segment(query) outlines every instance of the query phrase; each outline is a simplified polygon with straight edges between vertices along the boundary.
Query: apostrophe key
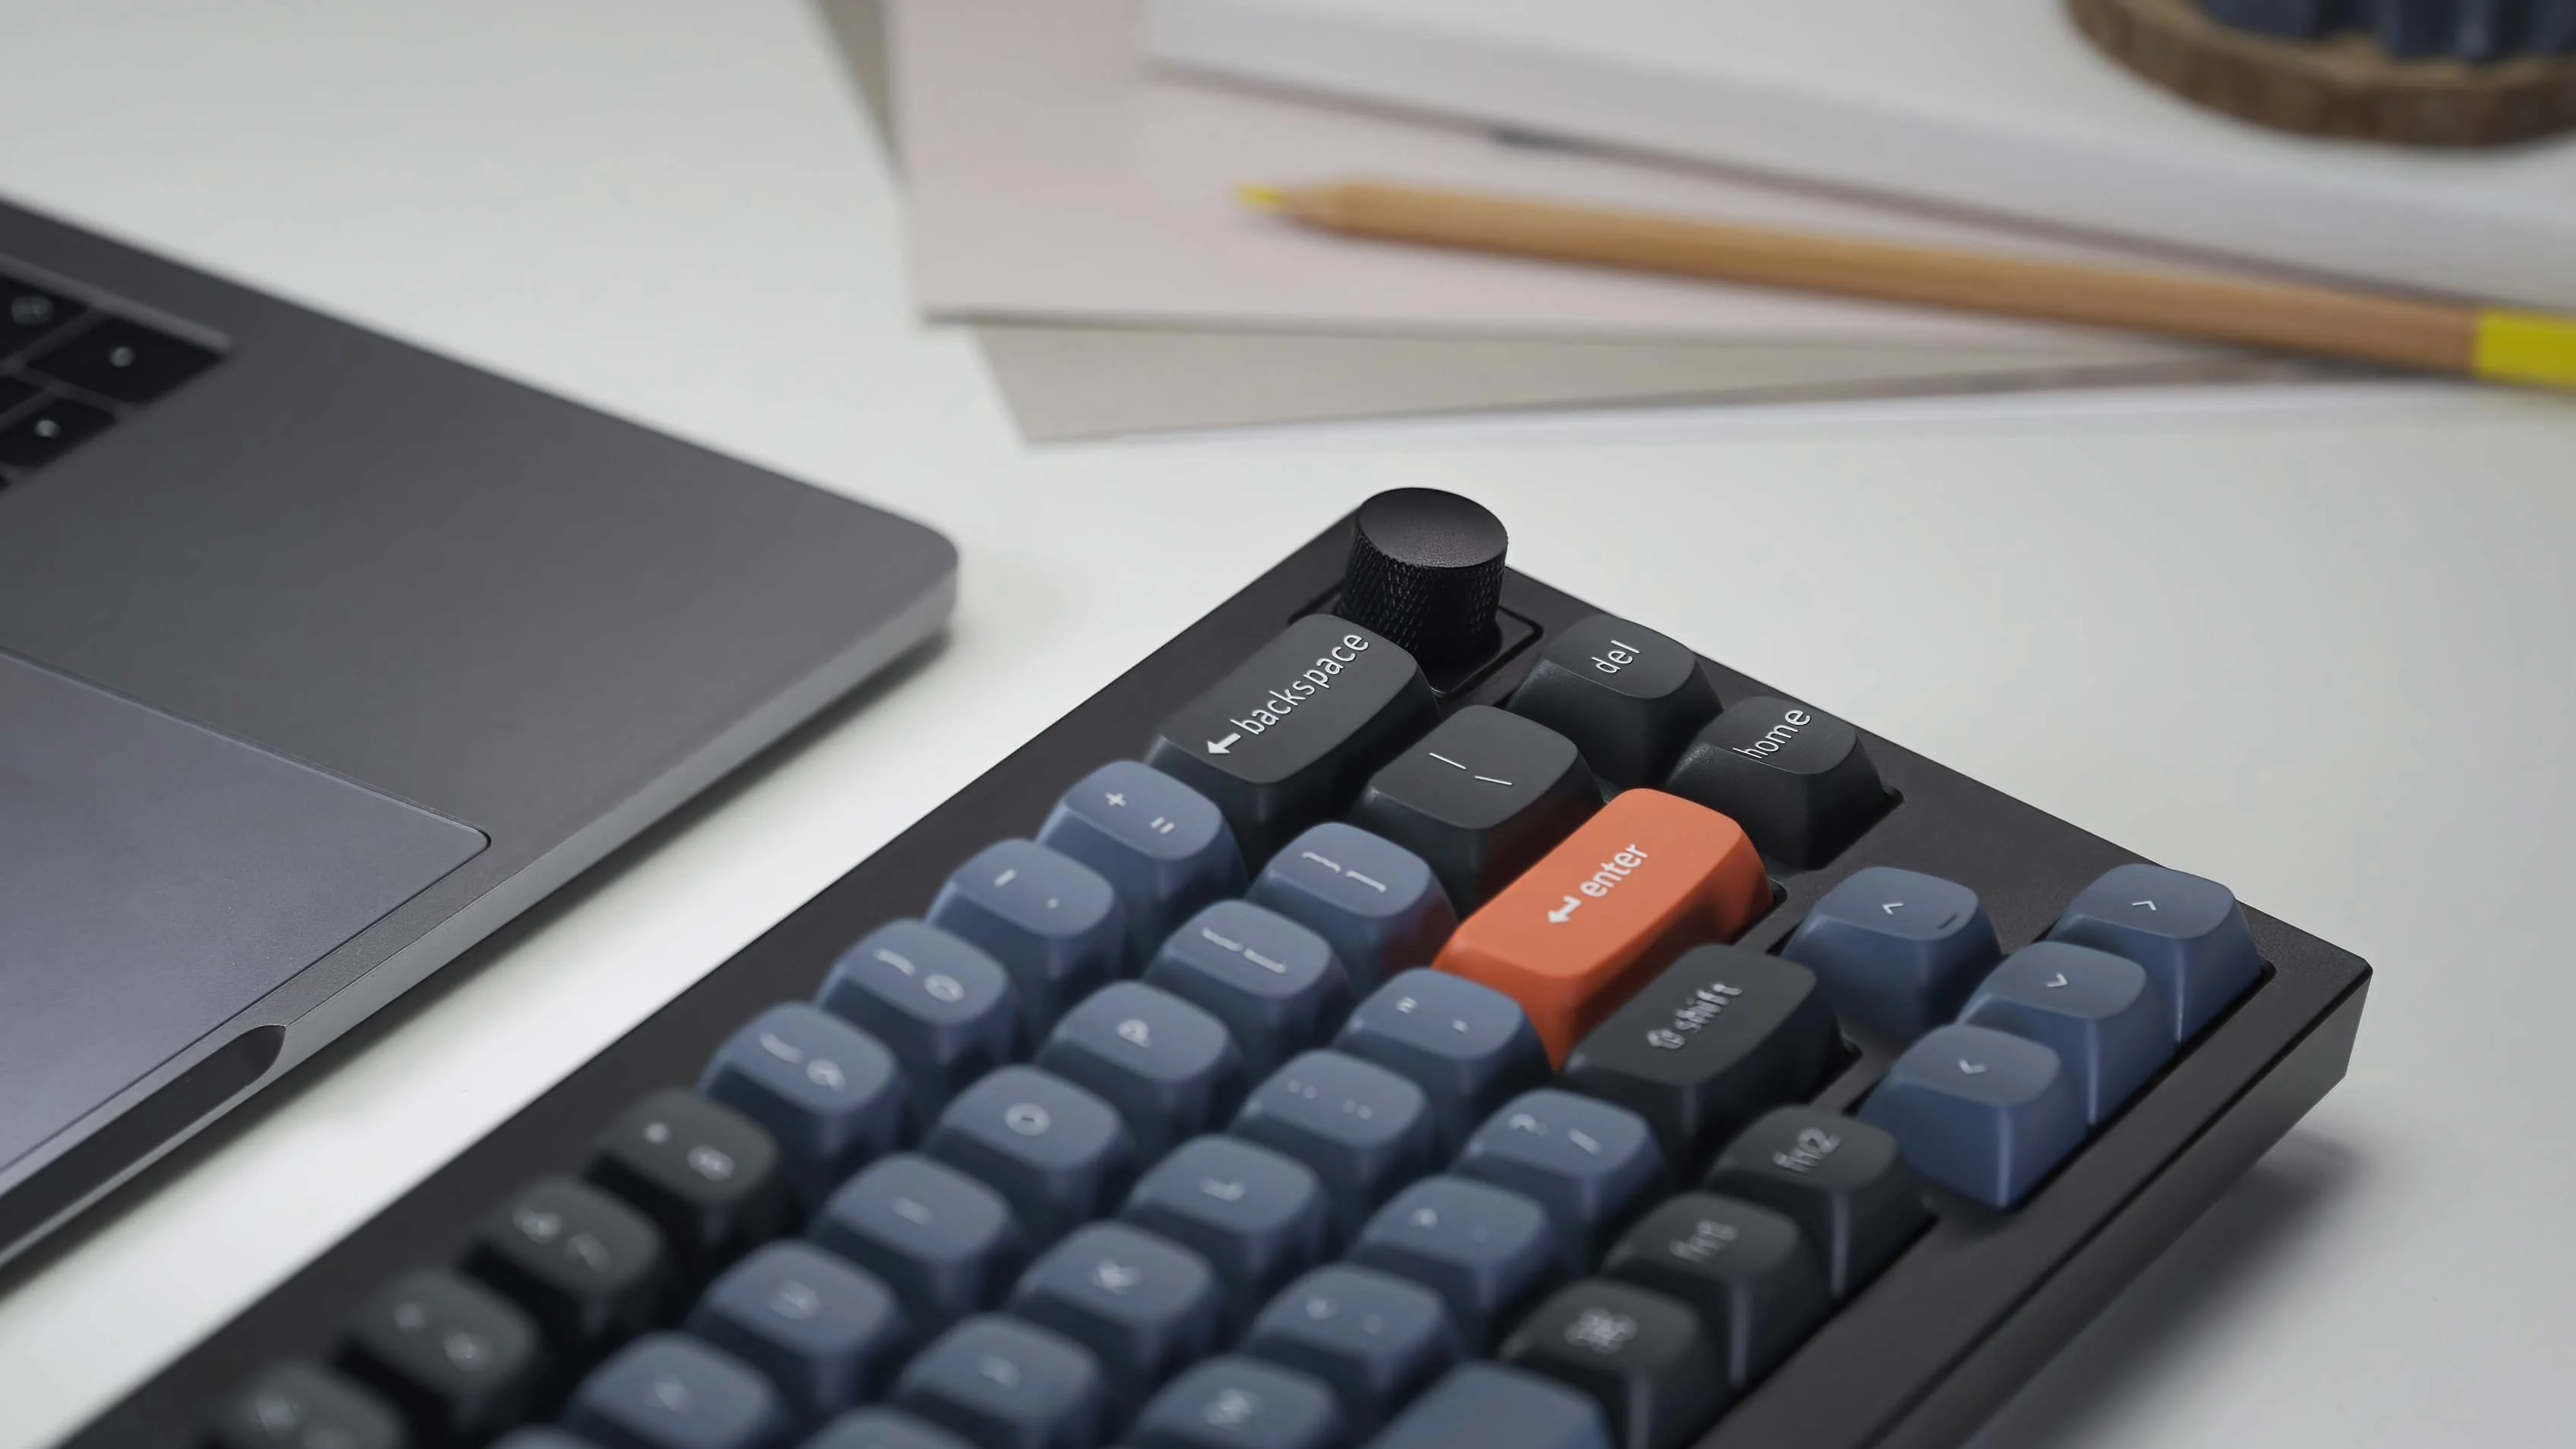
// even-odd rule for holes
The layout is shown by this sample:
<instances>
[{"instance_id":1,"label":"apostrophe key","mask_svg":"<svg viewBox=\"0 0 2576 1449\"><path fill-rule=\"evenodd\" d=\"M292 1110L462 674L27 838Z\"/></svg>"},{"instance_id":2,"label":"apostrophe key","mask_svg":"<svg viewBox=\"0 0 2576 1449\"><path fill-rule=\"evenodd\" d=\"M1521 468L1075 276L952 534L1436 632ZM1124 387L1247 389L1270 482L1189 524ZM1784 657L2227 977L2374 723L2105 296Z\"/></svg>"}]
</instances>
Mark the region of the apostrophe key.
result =
<instances>
[{"instance_id":1,"label":"apostrophe key","mask_svg":"<svg viewBox=\"0 0 2576 1449\"><path fill-rule=\"evenodd\" d=\"M551 1368L537 1324L525 1311L485 1286L447 1269L421 1269L402 1276L378 1292L352 1320L339 1355L341 1367L385 1396L416 1428L421 1449L476 1445L520 1421L547 1387Z\"/></svg>"},{"instance_id":2,"label":"apostrophe key","mask_svg":"<svg viewBox=\"0 0 2576 1449\"><path fill-rule=\"evenodd\" d=\"M1416 1284L1367 1268L1336 1264L1309 1273L1278 1295L1254 1322L1238 1351L1308 1373L1333 1389L1353 1440L1362 1439L1459 1358L1462 1349L1440 1298Z\"/></svg>"},{"instance_id":3,"label":"apostrophe key","mask_svg":"<svg viewBox=\"0 0 2576 1449\"><path fill-rule=\"evenodd\" d=\"M912 1324L890 1288L873 1274L804 1242L781 1242L760 1249L718 1277L686 1320L687 1333L728 1353L765 1376L778 1391L789 1423L800 1432L810 1430L832 1413L852 1407L883 1388L912 1340Z\"/></svg>"},{"instance_id":4,"label":"apostrophe key","mask_svg":"<svg viewBox=\"0 0 2576 1449\"><path fill-rule=\"evenodd\" d=\"M1062 1011L1123 972L1128 942L1123 908L1106 879L1073 859L1029 840L1007 840L986 848L952 873L931 907L928 922L980 946L1011 973L1025 1042L1039 1042Z\"/></svg>"},{"instance_id":5,"label":"apostrophe key","mask_svg":"<svg viewBox=\"0 0 2576 1449\"><path fill-rule=\"evenodd\" d=\"M1702 1431L1731 1398L1721 1350L1688 1306L1663 1294L1606 1279L1587 1279L1555 1293L1525 1321L1500 1352L1504 1363L1554 1378L1589 1395L1605 1410L1613 1443L1624 1449L1678 1449Z\"/></svg>"},{"instance_id":6,"label":"apostrophe key","mask_svg":"<svg viewBox=\"0 0 2576 1449\"><path fill-rule=\"evenodd\" d=\"M1962 886L1913 871L1875 866L1854 873L1820 898L1780 953L1814 971L1837 1015L1857 1026L1906 1043L1953 1018L1978 983L2002 958L1995 932L1974 893Z\"/></svg>"},{"instance_id":7,"label":"apostrophe key","mask_svg":"<svg viewBox=\"0 0 2576 1449\"><path fill-rule=\"evenodd\" d=\"M1380 1064L1412 1081L1430 1097L1439 1152L1452 1155L1475 1126L1510 1097L1545 1082L1549 1068L1544 1047L1516 1002L1496 991L1450 974L1417 968L1389 981L1354 1010L1332 1042L1336 1050Z\"/></svg>"},{"instance_id":8,"label":"apostrophe key","mask_svg":"<svg viewBox=\"0 0 2576 1449\"><path fill-rule=\"evenodd\" d=\"M1704 1180L1709 1191L1769 1207L1795 1222L1823 1267L1831 1294L1841 1300L1868 1282L1931 1223L1916 1176L1904 1166L1896 1140L1885 1131L1855 1119L1809 1107L1783 1107L1764 1115L1728 1144Z\"/></svg>"},{"instance_id":9,"label":"apostrophe key","mask_svg":"<svg viewBox=\"0 0 2576 1449\"><path fill-rule=\"evenodd\" d=\"M1208 1135L1182 1145L1143 1175L1120 1213L1124 1219L1198 1253L1217 1270L1226 1333L1230 1338L1279 1287L1324 1259L1330 1239L1330 1208L1320 1178L1300 1160L1231 1136Z\"/></svg>"},{"instance_id":10,"label":"apostrophe key","mask_svg":"<svg viewBox=\"0 0 2576 1449\"><path fill-rule=\"evenodd\" d=\"M1952 1025L1928 1033L1895 1062L1863 1105L1861 1117L1892 1134L1913 1171L1974 1201L1999 1209L2015 1206L2083 1140L2087 1125L2081 1091L2054 1051L2036 1043L1982 1026Z\"/></svg>"},{"instance_id":11,"label":"apostrophe key","mask_svg":"<svg viewBox=\"0 0 2576 1449\"><path fill-rule=\"evenodd\" d=\"M1006 1198L981 1182L943 1163L915 1154L901 1154L879 1161L844 1184L826 1201L809 1234L821 1246L875 1274L893 1290L918 1336L928 1337L963 1317L998 1304L1017 1277L1031 1250L1028 1238Z\"/></svg>"},{"instance_id":12,"label":"apostrophe key","mask_svg":"<svg viewBox=\"0 0 2576 1449\"><path fill-rule=\"evenodd\" d=\"M1458 924L1453 904L1426 862L1412 852L1347 824L1328 822L1304 832L1275 854L1251 887L1248 900L1311 928L1331 945L1357 989L1365 991L1399 971L1429 964Z\"/></svg>"},{"instance_id":13,"label":"apostrophe key","mask_svg":"<svg viewBox=\"0 0 2576 1449\"><path fill-rule=\"evenodd\" d=\"M1293 1054L1325 1042L1351 1007L1352 991L1348 976L1324 939L1283 916L1245 902L1220 902L1199 913L1174 933L1142 975L1145 983L1199 1006L1224 1024L1240 1047L1248 1076L1257 1080Z\"/></svg>"},{"instance_id":14,"label":"apostrophe key","mask_svg":"<svg viewBox=\"0 0 2576 1449\"><path fill-rule=\"evenodd\" d=\"M1572 742L1555 732L1497 708L1470 706L1460 710L1373 775L1352 814L1354 823L1411 850L1430 864L1453 904L1470 911L1546 853L1600 806L1598 787Z\"/></svg>"},{"instance_id":15,"label":"apostrophe key","mask_svg":"<svg viewBox=\"0 0 2576 1449\"><path fill-rule=\"evenodd\" d=\"M1805 870L1827 863L1887 811L1887 793L1855 730L1841 720L1791 701L1766 696L1742 700L1705 726L1673 769L1666 789L1736 819L1765 856Z\"/></svg>"},{"instance_id":16,"label":"apostrophe key","mask_svg":"<svg viewBox=\"0 0 2576 1449\"><path fill-rule=\"evenodd\" d=\"M681 1089L658 1092L632 1107L598 1140L586 1176L644 1212L661 1230L682 1273L698 1284L754 1246L786 1231L795 1212L779 1151L772 1136L746 1116Z\"/></svg>"},{"instance_id":17,"label":"apostrophe key","mask_svg":"<svg viewBox=\"0 0 2576 1449\"><path fill-rule=\"evenodd\" d=\"M292 1362L273 1366L244 1385L216 1410L208 1430L210 1449L308 1449L316 1444L338 1449L414 1449L416 1442L395 1410L370 1391L335 1372L311 1364Z\"/></svg>"},{"instance_id":18,"label":"apostrophe key","mask_svg":"<svg viewBox=\"0 0 2576 1449\"><path fill-rule=\"evenodd\" d=\"M1559 1259L1569 1275L1582 1273L1593 1263L1609 1238L1671 1182L1668 1167L1645 1121L1622 1107L1551 1088L1528 1092L1501 1107L1469 1141L1452 1170L1521 1193L1540 1206L1551 1217Z\"/></svg>"},{"instance_id":19,"label":"apostrophe key","mask_svg":"<svg viewBox=\"0 0 2576 1449\"><path fill-rule=\"evenodd\" d=\"M817 996L820 1006L865 1030L886 1047L902 1066L910 1120L915 1131L925 1128L958 1090L1011 1059L1019 1034L1019 1017L1008 972L983 949L923 921L891 921L867 935L838 958Z\"/></svg>"},{"instance_id":20,"label":"apostrophe key","mask_svg":"<svg viewBox=\"0 0 2576 1449\"><path fill-rule=\"evenodd\" d=\"M539 1323L560 1365L575 1372L654 1322L672 1298L674 1269L660 1231L638 1210L593 1186L563 1177L534 1182L498 1207L477 1226L463 1267L526 1310Z\"/></svg>"},{"instance_id":21,"label":"apostrophe key","mask_svg":"<svg viewBox=\"0 0 2576 1449\"><path fill-rule=\"evenodd\" d=\"M1660 1292L1691 1306L1718 1343L1731 1391L1740 1395L1765 1375L1831 1311L1832 1300L1825 1274L1792 1219L1761 1205L1713 1194L1695 1193L1671 1199L1639 1221L1612 1249L1603 1263L1603 1274Z\"/></svg>"},{"instance_id":22,"label":"apostrophe key","mask_svg":"<svg viewBox=\"0 0 2576 1449\"><path fill-rule=\"evenodd\" d=\"M1597 614L1553 635L1509 703L1509 709L1570 739L1600 782L1615 791L1661 782L1695 733L1719 712L1719 699L1696 655L1678 643L1637 623Z\"/></svg>"},{"instance_id":23,"label":"apostrophe key","mask_svg":"<svg viewBox=\"0 0 2576 1449\"><path fill-rule=\"evenodd\" d=\"M718 1053L700 1079L699 1091L710 1100L728 1105L766 1127L782 1152L786 1174L810 1207L866 1162L893 1150L905 1129L905 1088L894 1058L877 1040L837 1017L804 1003L782 1003L742 1026Z\"/></svg>"},{"instance_id":24,"label":"apostrophe key","mask_svg":"<svg viewBox=\"0 0 2576 1449\"><path fill-rule=\"evenodd\" d=\"M2162 996L2141 967L2126 958L2060 941L2042 941L2015 953L1986 978L1959 1019L1964 1023L1994 1028L2049 1046L2073 1078L2090 1124L2098 1125L2127 1101L2173 1054L2172 1019Z\"/></svg>"},{"instance_id":25,"label":"apostrophe key","mask_svg":"<svg viewBox=\"0 0 2576 1449\"><path fill-rule=\"evenodd\" d=\"M1346 1442L1340 1409L1330 1389L1310 1375L1254 1359L1230 1355L1207 1360L1176 1379L1145 1408L1129 1436L1137 1449L1337 1449Z\"/></svg>"},{"instance_id":26,"label":"apostrophe key","mask_svg":"<svg viewBox=\"0 0 2576 1449\"><path fill-rule=\"evenodd\" d=\"M577 1436L608 1449L779 1449L786 1429L785 1410L768 1379L730 1355L682 1334L650 1335L615 1355L584 1379L565 1411L562 1422Z\"/></svg>"},{"instance_id":27,"label":"apostrophe key","mask_svg":"<svg viewBox=\"0 0 2576 1449\"><path fill-rule=\"evenodd\" d=\"M1437 1176L1420 1180L1377 1210L1349 1249L1350 1260L1421 1284L1442 1296L1469 1352L1489 1351L1503 1329L1559 1278L1560 1260L1554 1228L1545 1211L1523 1194L1463 1177Z\"/></svg>"},{"instance_id":28,"label":"apostrophe key","mask_svg":"<svg viewBox=\"0 0 2576 1449\"><path fill-rule=\"evenodd\" d=\"M2172 1016L2175 1040L2188 1041L2258 980L2262 961L2234 895L2220 883L2155 866L2128 864L2108 872L2077 896L2049 932L2048 939L2103 950L2136 961L2155 981Z\"/></svg>"},{"instance_id":29,"label":"apostrophe key","mask_svg":"<svg viewBox=\"0 0 2576 1449\"><path fill-rule=\"evenodd\" d=\"M1223 810L1247 859L1265 860L1298 831L1344 809L1371 772L1433 724L1435 698L1413 655L1363 627L1329 615L1302 618L1219 682L1165 721L1149 748L1147 763L1196 789Z\"/></svg>"},{"instance_id":30,"label":"apostrophe key","mask_svg":"<svg viewBox=\"0 0 2576 1449\"><path fill-rule=\"evenodd\" d=\"M1205 797L1166 774L1136 762L1117 761L1096 770L1061 796L1036 839L1041 843L1091 867L1112 885L1126 910L1130 960L1143 961L1184 918L1213 901L1242 893L1246 869L1224 816Z\"/></svg>"},{"instance_id":31,"label":"apostrophe key","mask_svg":"<svg viewBox=\"0 0 2576 1449\"><path fill-rule=\"evenodd\" d=\"M1519 1002L1556 1061L1682 949L1706 940L1732 940L1770 906L1772 889L1752 844L1733 821L1685 800L1646 789L1624 792L1459 927L1436 966L1497 990Z\"/></svg>"},{"instance_id":32,"label":"apostrophe key","mask_svg":"<svg viewBox=\"0 0 2576 1449\"><path fill-rule=\"evenodd\" d=\"M1188 1249L1122 1223L1094 1223L1069 1237L1033 1262L1010 1298L1009 1311L1020 1319L1053 1329L1090 1349L1101 1367L1111 1422L1124 1423L1162 1381L1213 1351L1219 1341L1220 1295L1215 1274L1206 1260Z\"/></svg>"}]
</instances>

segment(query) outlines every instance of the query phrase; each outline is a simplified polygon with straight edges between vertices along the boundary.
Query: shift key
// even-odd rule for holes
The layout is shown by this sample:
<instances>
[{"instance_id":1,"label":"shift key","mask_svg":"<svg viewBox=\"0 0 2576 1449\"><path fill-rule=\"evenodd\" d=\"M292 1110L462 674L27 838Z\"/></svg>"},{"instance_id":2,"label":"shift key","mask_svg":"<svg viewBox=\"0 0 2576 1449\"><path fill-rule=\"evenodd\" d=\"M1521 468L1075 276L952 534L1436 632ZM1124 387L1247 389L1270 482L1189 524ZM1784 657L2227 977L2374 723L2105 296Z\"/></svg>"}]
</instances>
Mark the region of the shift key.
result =
<instances>
[{"instance_id":1,"label":"shift key","mask_svg":"<svg viewBox=\"0 0 2576 1449\"><path fill-rule=\"evenodd\" d=\"M1223 811L1252 869L1304 828L1342 813L1374 770L1435 722L1436 699L1416 660L1402 648L1364 628L1332 616L1314 615L1299 619L1214 686L1162 722L1145 762L1195 788Z\"/></svg>"},{"instance_id":2,"label":"shift key","mask_svg":"<svg viewBox=\"0 0 2576 1449\"><path fill-rule=\"evenodd\" d=\"M1639 789L1623 793L1459 927L1434 965L1502 992L1520 1004L1559 1064L1579 1040L1637 992L1658 970L1691 945L1735 939L1771 906L1772 892L1759 856L1742 830L1728 817L1663 792Z\"/></svg>"}]
</instances>

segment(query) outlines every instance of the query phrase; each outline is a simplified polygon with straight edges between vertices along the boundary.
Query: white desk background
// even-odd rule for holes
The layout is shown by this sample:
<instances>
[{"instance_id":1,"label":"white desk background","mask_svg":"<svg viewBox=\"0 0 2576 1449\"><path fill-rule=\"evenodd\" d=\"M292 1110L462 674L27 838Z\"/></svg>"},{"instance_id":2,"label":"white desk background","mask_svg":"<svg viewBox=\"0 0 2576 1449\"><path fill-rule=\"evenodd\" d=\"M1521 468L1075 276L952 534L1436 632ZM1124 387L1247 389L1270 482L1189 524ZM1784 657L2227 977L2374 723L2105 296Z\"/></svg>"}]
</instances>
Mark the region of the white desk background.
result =
<instances>
[{"instance_id":1,"label":"white desk background","mask_svg":"<svg viewBox=\"0 0 2576 1449\"><path fill-rule=\"evenodd\" d=\"M794 0L338 1L0 0L0 191L491 368L931 521L964 549L964 594L950 645L926 668L743 783L407 1024L0 1299L0 1449L54 1442L1369 491L1409 483L1469 491L1507 519L1518 564L2158 859L2231 882L2244 897L2370 957L2379 968L2352 1077L1986 1432L1991 1446L2520 1445L2566 1442L2563 1373L2576 1311L2576 980L2566 939L2576 806L2566 743L2576 688L2576 403L2420 386L1469 423L1048 452L1019 445L963 337L917 327L905 296L896 192L816 13Z\"/></svg>"}]
</instances>

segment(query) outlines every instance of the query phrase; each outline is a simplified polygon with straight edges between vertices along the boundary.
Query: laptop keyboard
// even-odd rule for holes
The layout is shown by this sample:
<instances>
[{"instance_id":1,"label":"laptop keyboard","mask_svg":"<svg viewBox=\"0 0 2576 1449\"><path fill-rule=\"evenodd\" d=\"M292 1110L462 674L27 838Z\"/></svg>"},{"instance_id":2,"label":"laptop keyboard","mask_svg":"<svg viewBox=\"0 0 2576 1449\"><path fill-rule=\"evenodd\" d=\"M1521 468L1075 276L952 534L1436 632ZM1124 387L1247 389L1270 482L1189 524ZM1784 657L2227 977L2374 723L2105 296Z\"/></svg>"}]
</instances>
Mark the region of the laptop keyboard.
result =
<instances>
[{"instance_id":1,"label":"laptop keyboard","mask_svg":"<svg viewBox=\"0 0 2576 1449\"><path fill-rule=\"evenodd\" d=\"M256 1333L308 1342L192 1411L212 1449L1094 1449L1449 1449L1675 1449L1742 1421L1747 1441L1779 1443L1748 1416L1785 1363L1920 1307L1900 1269L1975 1312L1954 1284L2013 1273L2014 1245L2068 1226L2081 1244L2105 1219L2076 1168L2270 980L2247 915L2219 883L2134 861L1989 905L1952 874L2003 880L1929 771L1810 704L1718 684L1699 656L1640 622L1597 614L1495 626L1501 527L1464 499L1412 490L1375 499L1354 526L1374 571L1163 702L1139 760L1096 759L1055 796L1012 807L1031 832L957 852L935 890L784 976L795 994L691 1029L711 1045L582 1128L584 1152L509 1158L523 1177L448 1229L386 1230L377 1261L406 1262L316 1323L308 1303ZM1923 1313L1919 1342L1953 1330Z\"/></svg>"},{"instance_id":2,"label":"laptop keyboard","mask_svg":"<svg viewBox=\"0 0 2576 1449\"><path fill-rule=\"evenodd\" d=\"M153 402L214 365L221 355L212 349L72 297L68 289L24 280L0 269L0 487L42 467L113 426L126 411Z\"/></svg>"}]
</instances>

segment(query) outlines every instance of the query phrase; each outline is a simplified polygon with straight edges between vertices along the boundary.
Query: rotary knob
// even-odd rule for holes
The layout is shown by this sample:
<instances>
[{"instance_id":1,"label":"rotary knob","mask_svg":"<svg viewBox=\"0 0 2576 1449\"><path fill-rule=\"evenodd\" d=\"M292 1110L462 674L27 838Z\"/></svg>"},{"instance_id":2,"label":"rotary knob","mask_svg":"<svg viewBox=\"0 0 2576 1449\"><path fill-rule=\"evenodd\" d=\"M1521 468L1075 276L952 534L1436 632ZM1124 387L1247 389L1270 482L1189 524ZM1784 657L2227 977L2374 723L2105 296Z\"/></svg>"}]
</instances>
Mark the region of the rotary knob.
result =
<instances>
[{"instance_id":1,"label":"rotary knob","mask_svg":"<svg viewBox=\"0 0 2576 1449\"><path fill-rule=\"evenodd\" d=\"M1490 511L1469 499L1442 491L1416 488L1385 492L1368 499L1359 509L1346 576L1335 612L1404 647L1427 667L1464 663L1492 649L1507 543L1506 529Z\"/></svg>"}]
</instances>

